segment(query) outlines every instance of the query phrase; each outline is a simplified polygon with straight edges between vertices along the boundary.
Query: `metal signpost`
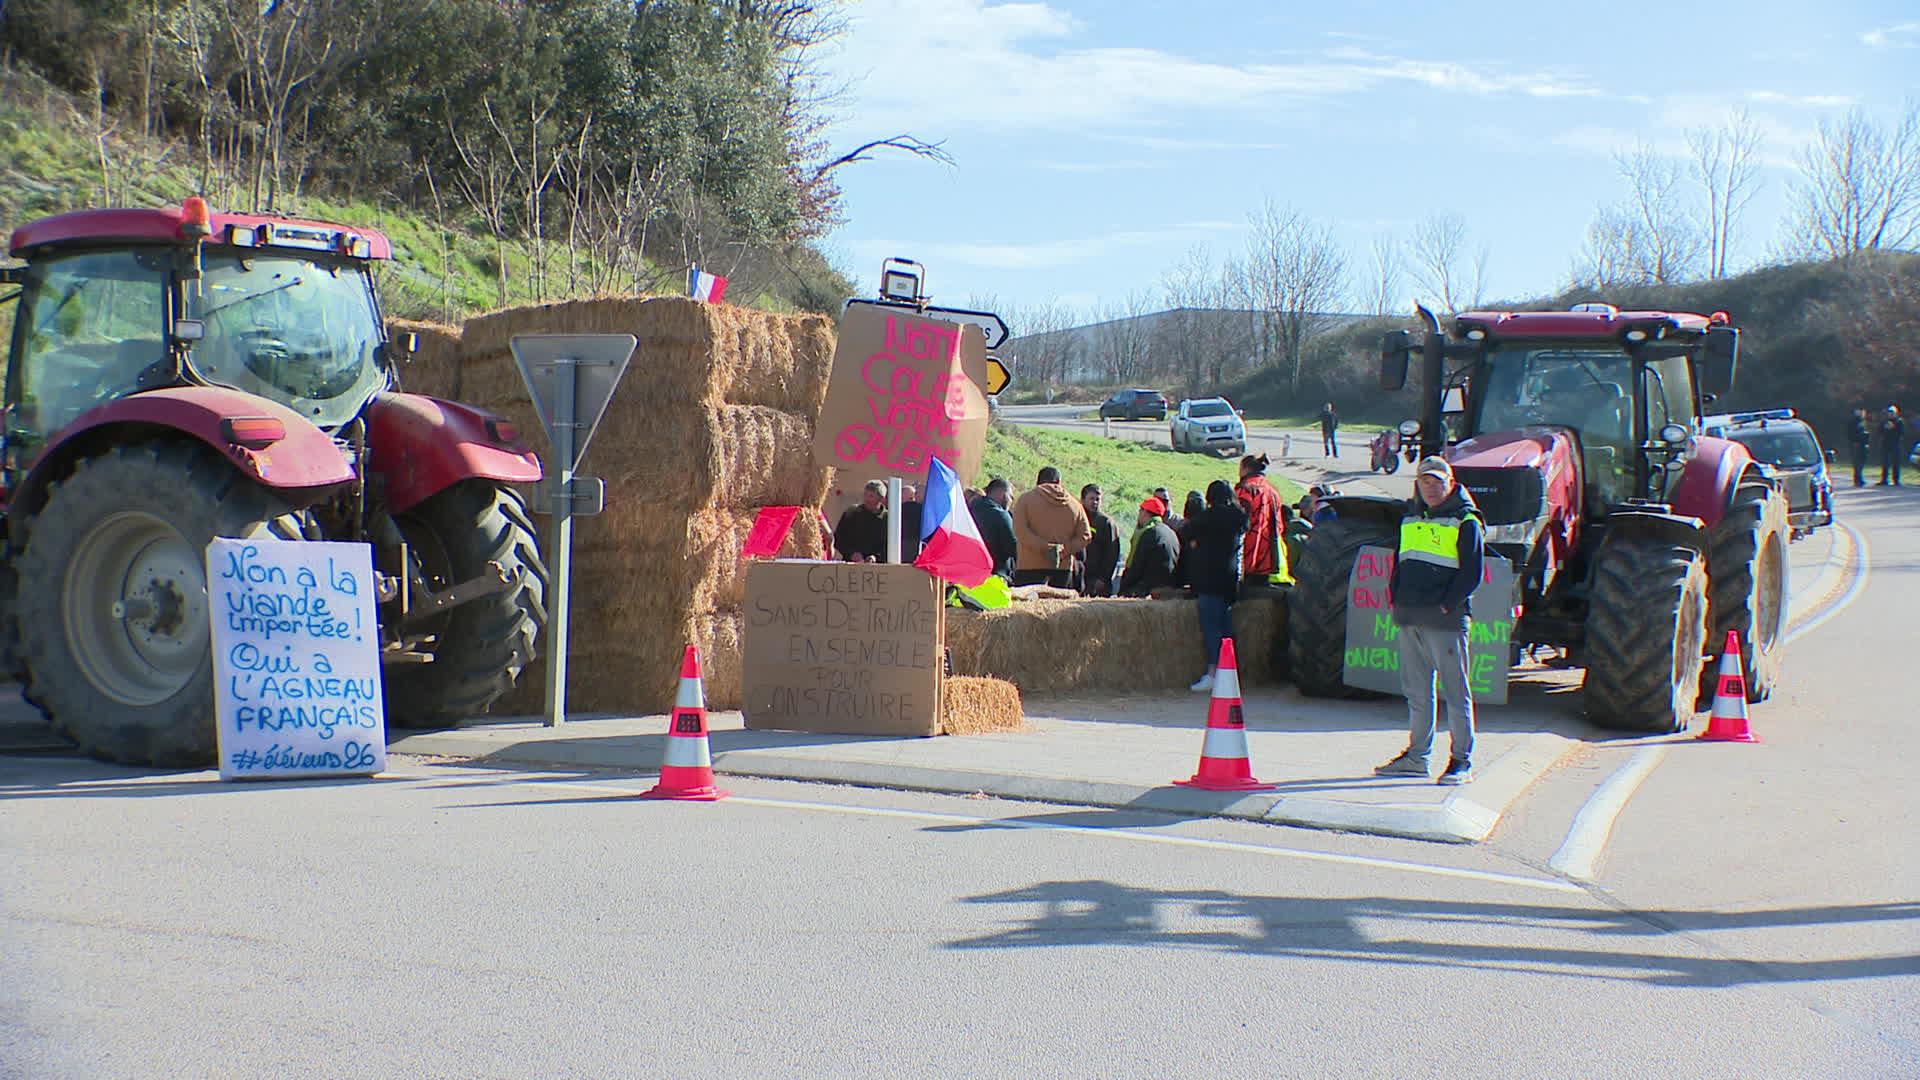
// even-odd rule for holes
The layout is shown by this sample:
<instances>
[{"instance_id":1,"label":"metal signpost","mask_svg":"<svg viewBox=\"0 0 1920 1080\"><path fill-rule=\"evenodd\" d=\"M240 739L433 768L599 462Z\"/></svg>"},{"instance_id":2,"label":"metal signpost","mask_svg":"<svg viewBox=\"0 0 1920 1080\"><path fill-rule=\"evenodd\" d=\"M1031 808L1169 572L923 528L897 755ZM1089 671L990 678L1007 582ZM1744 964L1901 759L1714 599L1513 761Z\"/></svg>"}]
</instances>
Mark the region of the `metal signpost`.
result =
<instances>
[{"instance_id":1,"label":"metal signpost","mask_svg":"<svg viewBox=\"0 0 1920 1080\"><path fill-rule=\"evenodd\" d=\"M632 335L577 334L516 335L509 344L552 447L550 469L559 474L543 481L535 493L534 513L552 513L553 525L547 558L551 577L548 594L548 662L545 705L546 726L555 727L565 722L572 518L600 513L604 505L604 480L575 473L635 350L638 340Z\"/></svg>"}]
</instances>

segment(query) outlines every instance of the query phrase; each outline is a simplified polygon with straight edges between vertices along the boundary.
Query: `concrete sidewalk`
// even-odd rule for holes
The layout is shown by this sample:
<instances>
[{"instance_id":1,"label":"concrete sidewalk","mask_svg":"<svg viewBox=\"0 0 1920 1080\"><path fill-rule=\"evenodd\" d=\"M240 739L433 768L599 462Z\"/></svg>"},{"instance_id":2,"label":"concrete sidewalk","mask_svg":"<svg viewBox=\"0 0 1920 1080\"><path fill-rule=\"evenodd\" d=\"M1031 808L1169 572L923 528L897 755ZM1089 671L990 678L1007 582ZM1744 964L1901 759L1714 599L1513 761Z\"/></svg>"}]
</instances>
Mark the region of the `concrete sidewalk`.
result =
<instances>
[{"instance_id":1,"label":"concrete sidewalk","mask_svg":"<svg viewBox=\"0 0 1920 1080\"><path fill-rule=\"evenodd\" d=\"M1486 710L1479 735L1475 781L1457 788L1407 778L1375 779L1371 769L1406 747L1404 707L1399 701L1332 702L1303 699L1290 690L1256 689L1246 693L1245 708L1253 771L1278 790L1254 794L1212 793L1171 785L1196 770L1208 699L1198 694L1140 695L1101 700L1056 698L1028 702L1028 730L1016 733L928 738L890 738L744 730L739 712L709 714L715 773L915 790L988 795L1048 802L1242 818L1301 826L1450 842L1474 842L1486 838L1524 790L1573 747L1581 724L1549 697L1567 677L1543 670L1517 690L1515 704ZM665 716L576 719L553 730L528 717L477 723L455 730L411 734L391 741L390 752L506 764L656 771L667 727ZM1436 768L1447 759L1444 731L1435 748Z\"/></svg>"}]
</instances>

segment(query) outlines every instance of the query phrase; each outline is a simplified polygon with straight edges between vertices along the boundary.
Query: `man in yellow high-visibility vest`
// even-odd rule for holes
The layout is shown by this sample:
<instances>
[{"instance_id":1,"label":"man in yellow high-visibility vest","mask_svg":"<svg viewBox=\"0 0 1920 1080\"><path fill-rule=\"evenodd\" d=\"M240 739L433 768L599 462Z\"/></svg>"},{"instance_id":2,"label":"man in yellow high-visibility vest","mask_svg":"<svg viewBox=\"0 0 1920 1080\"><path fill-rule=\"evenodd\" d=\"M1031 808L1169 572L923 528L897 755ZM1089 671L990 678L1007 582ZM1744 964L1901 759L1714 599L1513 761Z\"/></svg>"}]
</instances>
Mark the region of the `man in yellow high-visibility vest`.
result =
<instances>
[{"instance_id":1,"label":"man in yellow high-visibility vest","mask_svg":"<svg viewBox=\"0 0 1920 1080\"><path fill-rule=\"evenodd\" d=\"M1436 723L1436 681L1448 714L1451 758L1437 782L1447 786L1471 780L1475 714L1468 682L1470 597L1482 578L1483 530L1479 511L1444 459L1429 455L1418 466L1415 495L1401 524L1397 557L1390 584L1403 688L1409 709L1409 749L1376 769L1378 776L1427 776Z\"/></svg>"}]
</instances>

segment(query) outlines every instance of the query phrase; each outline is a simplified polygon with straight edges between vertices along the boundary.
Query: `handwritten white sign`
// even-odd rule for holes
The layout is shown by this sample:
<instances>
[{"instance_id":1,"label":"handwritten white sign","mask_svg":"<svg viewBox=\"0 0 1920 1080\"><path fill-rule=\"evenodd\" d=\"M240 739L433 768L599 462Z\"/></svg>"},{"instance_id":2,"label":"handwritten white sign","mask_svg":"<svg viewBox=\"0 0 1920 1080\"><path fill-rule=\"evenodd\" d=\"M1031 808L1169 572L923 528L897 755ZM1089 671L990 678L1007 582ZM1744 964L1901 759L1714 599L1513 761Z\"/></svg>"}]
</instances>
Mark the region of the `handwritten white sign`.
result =
<instances>
[{"instance_id":1,"label":"handwritten white sign","mask_svg":"<svg viewBox=\"0 0 1920 1080\"><path fill-rule=\"evenodd\" d=\"M214 539L207 552L219 756L222 779L271 778L381 772L387 763L375 607L375 581L369 545L355 543Z\"/></svg>"}]
</instances>

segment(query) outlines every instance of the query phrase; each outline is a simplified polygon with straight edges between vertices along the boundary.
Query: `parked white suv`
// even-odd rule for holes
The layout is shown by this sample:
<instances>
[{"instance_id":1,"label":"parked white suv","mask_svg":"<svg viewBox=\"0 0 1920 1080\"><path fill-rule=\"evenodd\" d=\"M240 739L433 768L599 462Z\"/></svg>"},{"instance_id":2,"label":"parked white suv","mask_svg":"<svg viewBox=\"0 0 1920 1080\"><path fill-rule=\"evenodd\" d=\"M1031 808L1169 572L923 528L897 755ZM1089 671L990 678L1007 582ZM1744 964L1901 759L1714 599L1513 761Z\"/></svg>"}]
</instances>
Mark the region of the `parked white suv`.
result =
<instances>
[{"instance_id":1,"label":"parked white suv","mask_svg":"<svg viewBox=\"0 0 1920 1080\"><path fill-rule=\"evenodd\" d=\"M1246 431L1243 418L1225 398L1184 399L1169 422L1171 447L1177 452L1203 452L1236 456L1245 453Z\"/></svg>"}]
</instances>

